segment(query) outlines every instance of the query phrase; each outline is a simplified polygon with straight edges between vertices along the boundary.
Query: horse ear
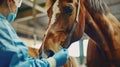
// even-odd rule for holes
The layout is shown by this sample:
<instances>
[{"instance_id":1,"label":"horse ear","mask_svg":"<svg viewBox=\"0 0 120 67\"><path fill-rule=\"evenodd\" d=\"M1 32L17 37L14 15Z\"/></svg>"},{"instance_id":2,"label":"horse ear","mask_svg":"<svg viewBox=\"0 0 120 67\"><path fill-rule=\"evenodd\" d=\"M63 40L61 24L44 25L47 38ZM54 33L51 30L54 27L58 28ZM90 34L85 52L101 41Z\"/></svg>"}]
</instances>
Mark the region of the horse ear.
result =
<instances>
[{"instance_id":1,"label":"horse ear","mask_svg":"<svg viewBox=\"0 0 120 67\"><path fill-rule=\"evenodd\" d=\"M51 7L55 0L47 0L46 4L45 5L45 9L47 10Z\"/></svg>"}]
</instances>

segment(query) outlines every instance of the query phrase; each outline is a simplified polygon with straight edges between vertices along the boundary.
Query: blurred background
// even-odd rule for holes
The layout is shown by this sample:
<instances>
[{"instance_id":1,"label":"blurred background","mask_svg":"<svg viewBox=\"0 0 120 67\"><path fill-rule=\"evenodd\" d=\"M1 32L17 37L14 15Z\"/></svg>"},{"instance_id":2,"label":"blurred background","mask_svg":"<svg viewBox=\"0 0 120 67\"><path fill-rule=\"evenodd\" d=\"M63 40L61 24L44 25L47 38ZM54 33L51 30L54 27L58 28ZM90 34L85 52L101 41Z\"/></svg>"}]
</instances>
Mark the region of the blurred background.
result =
<instances>
[{"instance_id":1,"label":"blurred background","mask_svg":"<svg viewBox=\"0 0 120 67\"><path fill-rule=\"evenodd\" d=\"M17 33L26 45L30 46L32 45L37 48L39 48L42 42L43 37L47 27L48 22L48 18L46 13L46 9L45 11L44 6L47 0L23 0L22 6L19 8L17 17L15 21L15 22L12 23L13 26L17 32ZM69 50L69 54L72 56L77 57L80 62L81 66L85 67L86 61L85 62L86 58L87 46L88 40L89 38L85 35L84 35L81 40L74 43L72 44L74 45L70 46ZM115 17L120 21L120 0L104 0L107 4L109 6L110 10Z\"/></svg>"}]
</instances>

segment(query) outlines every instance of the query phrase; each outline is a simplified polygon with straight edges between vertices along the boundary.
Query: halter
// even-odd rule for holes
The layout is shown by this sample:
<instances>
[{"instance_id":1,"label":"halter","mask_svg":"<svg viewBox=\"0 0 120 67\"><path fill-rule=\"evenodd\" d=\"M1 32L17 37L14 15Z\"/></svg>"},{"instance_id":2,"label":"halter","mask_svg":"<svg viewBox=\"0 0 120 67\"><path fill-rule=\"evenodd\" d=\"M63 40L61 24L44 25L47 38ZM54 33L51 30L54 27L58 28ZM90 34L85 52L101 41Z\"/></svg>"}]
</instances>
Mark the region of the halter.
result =
<instances>
[{"instance_id":1,"label":"halter","mask_svg":"<svg viewBox=\"0 0 120 67\"><path fill-rule=\"evenodd\" d=\"M62 47L64 48L68 48L70 45L70 41L76 27L78 22L79 17L80 5L80 0L78 0L78 5L77 9L76 13L77 11L76 16L74 22L73 28L72 29L70 33L66 39L65 42Z\"/></svg>"}]
</instances>

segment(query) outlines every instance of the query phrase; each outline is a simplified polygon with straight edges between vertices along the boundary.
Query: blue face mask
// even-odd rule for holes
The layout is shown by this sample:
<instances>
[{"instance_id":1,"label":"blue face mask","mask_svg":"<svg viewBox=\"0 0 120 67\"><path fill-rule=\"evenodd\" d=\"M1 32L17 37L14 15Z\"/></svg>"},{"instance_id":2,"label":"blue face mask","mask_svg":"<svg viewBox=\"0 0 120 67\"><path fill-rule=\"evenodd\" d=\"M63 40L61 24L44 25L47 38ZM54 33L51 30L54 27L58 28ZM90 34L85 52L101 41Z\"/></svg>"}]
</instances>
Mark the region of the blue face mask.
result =
<instances>
[{"instance_id":1,"label":"blue face mask","mask_svg":"<svg viewBox=\"0 0 120 67\"><path fill-rule=\"evenodd\" d=\"M8 16L8 22L13 22L15 20L16 16L16 14L12 13L11 12Z\"/></svg>"},{"instance_id":2,"label":"blue face mask","mask_svg":"<svg viewBox=\"0 0 120 67\"><path fill-rule=\"evenodd\" d=\"M9 21L10 23L14 21L16 17L17 12L18 14L18 9L16 9L16 13L9 13L8 17L7 21L8 19L8 23Z\"/></svg>"},{"instance_id":3,"label":"blue face mask","mask_svg":"<svg viewBox=\"0 0 120 67\"><path fill-rule=\"evenodd\" d=\"M10 21L10 23L14 21L16 17L17 11L18 13L18 7L16 10L16 13L9 13L7 19L9 23ZM8 6L11 11L10 5L8 2Z\"/></svg>"}]
</instances>

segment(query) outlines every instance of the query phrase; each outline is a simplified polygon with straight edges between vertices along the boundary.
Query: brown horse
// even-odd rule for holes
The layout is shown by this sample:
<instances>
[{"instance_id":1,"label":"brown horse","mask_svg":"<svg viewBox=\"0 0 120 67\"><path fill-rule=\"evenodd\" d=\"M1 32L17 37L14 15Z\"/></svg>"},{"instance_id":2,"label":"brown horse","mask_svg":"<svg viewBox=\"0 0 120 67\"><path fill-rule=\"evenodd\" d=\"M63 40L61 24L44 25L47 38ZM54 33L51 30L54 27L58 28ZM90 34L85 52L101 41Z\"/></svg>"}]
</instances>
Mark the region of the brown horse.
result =
<instances>
[{"instance_id":1,"label":"brown horse","mask_svg":"<svg viewBox=\"0 0 120 67\"><path fill-rule=\"evenodd\" d=\"M46 7L48 10L49 23L43 42L43 46L42 44L43 49L46 54L51 53L55 53L59 51L60 49L66 45L69 47L71 43L76 41L80 39L84 32L91 38L89 42L88 50L87 55L87 66L90 67L120 67L120 33L120 24L118 20L110 13L106 4L101 0L80 0L80 2L76 0L48 0L46 4ZM74 65L74 61L73 63L73 67L77 67L75 66ZM66 44L66 41L70 41L68 42ZM74 24L76 23L77 25ZM68 67L70 67L69 65Z\"/></svg>"}]
</instances>

